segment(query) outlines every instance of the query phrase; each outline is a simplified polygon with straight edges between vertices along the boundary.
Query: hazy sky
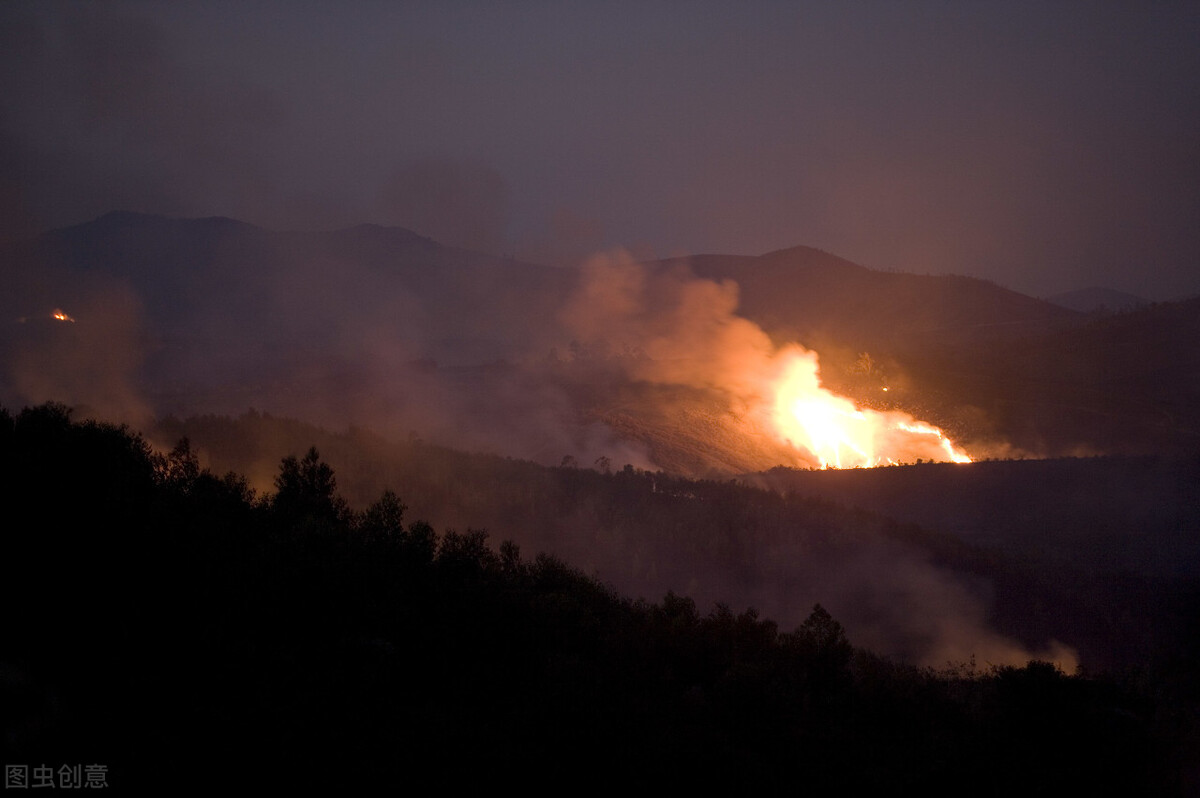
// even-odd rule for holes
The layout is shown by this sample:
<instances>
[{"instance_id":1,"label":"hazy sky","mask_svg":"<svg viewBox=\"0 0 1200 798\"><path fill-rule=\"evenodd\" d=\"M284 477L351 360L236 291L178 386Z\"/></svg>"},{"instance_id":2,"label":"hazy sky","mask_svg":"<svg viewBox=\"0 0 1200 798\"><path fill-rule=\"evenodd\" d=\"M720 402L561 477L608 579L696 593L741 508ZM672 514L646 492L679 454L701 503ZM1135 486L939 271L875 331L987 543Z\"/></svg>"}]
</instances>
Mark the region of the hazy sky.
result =
<instances>
[{"instance_id":1,"label":"hazy sky","mask_svg":"<svg viewBox=\"0 0 1200 798\"><path fill-rule=\"evenodd\" d=\"M366 222L401 225L449 243L536 260L573 261L600 249L623 245L641 256L712 252L755 254L798 244L820 247L873 268L977 275L1037 296L1099 284L1163 300L1200 292L1200 3L1000 2L763 3L666 2L333 2L69 3L6 1L0 5L0 235L10 237L82 221L116 208L188 216L229 215L275 229L328 228Z\"/></svg>"}]
</instances>

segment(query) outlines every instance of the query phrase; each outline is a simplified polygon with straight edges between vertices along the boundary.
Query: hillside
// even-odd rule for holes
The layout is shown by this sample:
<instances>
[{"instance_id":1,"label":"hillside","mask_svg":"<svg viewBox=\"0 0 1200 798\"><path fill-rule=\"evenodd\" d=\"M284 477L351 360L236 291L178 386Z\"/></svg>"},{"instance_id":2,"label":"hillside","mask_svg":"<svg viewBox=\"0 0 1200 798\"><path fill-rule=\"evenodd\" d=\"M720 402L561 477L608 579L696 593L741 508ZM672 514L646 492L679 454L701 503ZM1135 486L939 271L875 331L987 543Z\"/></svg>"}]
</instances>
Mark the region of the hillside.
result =
<instances>
[{"instance_id":1,"label":"hillside","mask_svg":"<svg viewBox=\"0 0 1200 798\"><path fill-rule=\"evenodd\" d=\"M753 258L703 256L684 260L700 275L738 282L741 312L763 325L778 340L798 340L821 353L824 383L870 407L899 407L936 422L981 455L1005 456L1014 452L1035 456L1117 453L1192 453L1200 449L1200 438L1194 422L1200 412L1196 364L1200 363L1200 299L1146 306L1112 317L1093 318L971 278L918 276L869 270L818 250L800 247ZM872 356L872 373L863 374L856 362L864 351Z\"/></svg>"},{"instance_id":2,"label":"hillside","mask_svg":"<svg viewBox=\"0 0 1200 798\"><path fill-rule=\"evenodd\" d=\"M731 279L738 283L741 312L767 329L777 340L797 340L825 354L825 350L870 351L885 355L907 355L930 346L971 345L1069 327L1077 317L1071 312L979 279L956 276L929 276L871 270L811 247L796 247L749 258L710 255L680 259L667 264L686 263L697 275L713 279Z\"/></svg>"},{"instance_id":3,"label":"hillside","mask_svg":"<svg viewBox=\"0 0 1200 798\"><path fill-rule=\"evenodd\" d=\"M1104 315L1140 309L1152 303L1140 297L1112 289L1097 287L1091 287L1048 296L1045 301L1055 305L1080 312Z\"/></svg>"},{"instance_id":4,"label":"hillside","mask_svg":"<svg viewBox=\"0 0 1200 798\"><path fill-rule=\"evenodd\" d=\"M799 342L820 353L823 384L874 410L901 409L941 427L977 456L1184 453L1196 451L1200 393L1194 381L1200 354L1196 302L1161 305L1099 321L976 279L878 272L804 246L756 256L702 255L634 266L646 281L674 281L675 290L638 299L644 329L634 336L629 319L592 320L588 340L580 337L581 272L449 248L407 230L366 225L328 232L272 232L230 219L183 219L115 213L0 249L6 334L0 341L0 396L12 403L61 399L109 419L146 421L164 413L241 413L250 406L335 427L349 424L555 464L568 455L587 465L602 456L691 476L726 475L800 462L779 451L780 442L747 437L725 385L650 382L636 360L644 345L668 335L685 347L691 334L662 302L684 290L736 281L739 317L762 327L776 344ZM63 308L75 322L51 320L55 308ZM695 351L692 358L718 360L715 352Z\"/></svg>"},{"instance_id":5,"label":"hillside","mask_svg":"<svg viewBox=\"0 0 1200 798\"><path fill-rule=\"evenodd\" d=\"M1024 338L997 347L946 349L909 362L913 382L937 388L940 404L971 407L1008 442L1034 454L1168 453L1193 454L1200 450L1200 371L1200 298L1186 301L1158 304L1121 315L1098 318L1069 330Z\"/></svg>"},{"instance_id":6,"label":"hillside","mask_svg":"<svg viewBox=\"0 0 1200 798\"><path fill-rule=\"evenodd\" d=\"M192 220L113 212L94 221L9 246L3 254L5 277L15 289L4 298L4 316L31 317L43 306L90 307L102 289L117 287L134 293L144 330L153 343L148 362L151 378L196 378L210 367L202 358L237 359L249 368L263 368L266 358L351 357L348 347L370 337L405 342L411 357L445 357L450 363L476 363L502 357L540 332L539 323L560 304L571 278L565 271L446 247L406 230L368 225L321 233L272 232L223 217Z\"/></svg>"},{"instance_id":7,"label":"hillside","mask_svg":"<svg viewBox=\"0 0 1200 798\"><path fill-rule=\"evenodd\" d=\"M550 468L509 458L467 454L417 441L390 441L362 430L335 434L288 419L252 414L237 419L216 417L164 420L153 435L166 442L186 435L210 469L245 473L253 486L270 492L279 460L315 445L339 475L338 487L355 508L365 507L387 488L395 489L413 514L443 528L483 528L496 538L562 557L631 596L653 597L671 590L692 596L703 608L717 602L754 607L786 628L801 621L816 601L833 611L856 641L884 654L935 664L976 654L985 662L1005 661L1022 648L1048 657L1056 644L1074 648L1087 668L1131 665L1156 652L1189 648L1196 577L1194 465L1117 460L995 463L816 472L776 471L743 480L771 490L725 481L690 481L612 463L613 474L575 467Z\"/></svg>"},{"instance_id":8,"label":"hillside","mask_svg":"<svg viewBox=\"0 0 1200 798\"><path fill-rule=\"evenodd\" d=\"M990 461L965 465L941 464L875 469L808 471L779 468L746 477L748 482L802 497L817 497L881 514L899 521L946 533L969 543L1011 551L1030 552L1095 573L1133 573L1156 578L1200 578L1200 458L1111 457L1079 459Z\"/></svg>"},{"instance_id":9,"label":"hillside","mask_svg":"<svg viewBox=\"0 0 1200 798\"><path fill-rule=\"evenodd\" d=\"M658 601L630 600L563 561L469 529L437 531L390 492L356 512L338 494L339 477L314 450L279 461L272 495L256 498L240 476L204 470L185 441L160 456L126 428L71 421L64 407L44 406L0 415L0 496L13 514L0 539L0 599L17 606L0 643L4 671L0 747L11 777L70 778L42 762L87 762L89 774L117 793L156 794L166 782L203 792L219 791L231 781L254 790L379 792L411 779L470 789L491 787L519 762L527 785L556 787L584 772L599 787L795 790L797 775L817 791L896 789L945 793L986 771L996 791L1016 792L1032 778L1057 792L1184 794L1196 761L1194 672L1141 654L1138 675L1065 673L1047 661L917 668L862 648L824 606L814 605L794 628L722 603L705 612L689 597L670 591ZM664 539L679 534L667 509L702 504L783 509L778 498L712 484L665 481L647 495L655 476L566 471L551 473L570 496L639 496L637 513ZM786 512L818 531L832 513L818 504L789 502ZM478 470L479 460L459 456L449 473Z\"/></svg>"}]
</instances>

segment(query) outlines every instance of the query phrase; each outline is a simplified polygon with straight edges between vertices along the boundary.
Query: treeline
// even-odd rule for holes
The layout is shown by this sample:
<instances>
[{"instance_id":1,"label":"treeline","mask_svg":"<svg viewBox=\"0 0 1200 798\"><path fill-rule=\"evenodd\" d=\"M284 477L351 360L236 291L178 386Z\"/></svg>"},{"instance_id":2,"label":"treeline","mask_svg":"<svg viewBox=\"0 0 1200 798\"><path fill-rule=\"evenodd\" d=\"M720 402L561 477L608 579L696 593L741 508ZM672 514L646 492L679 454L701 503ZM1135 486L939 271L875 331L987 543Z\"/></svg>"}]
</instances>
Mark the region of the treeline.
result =
<instances>
[{"instance_id":1,"label":"treeline","mask_svg":"<svg viewBox=\"0 0 1200 798\"><path fill-rule=\"evenodd\" d=\"M615 585L623 595L657 598L670 589L690 596L705 608L719 601L756 608L788 629L801 623L815 602L830 608L858 642L904 660L940 664L938 637L965 636L964 627L981 623L1037 652L1056 639L1075 649L1089 671L1153 666L1195 673L1200 659L1200 580L1116 572L1088 565L1099 560L1133 568L1131 549L1195 559L1188 488L1149 490L1150 476L1127 485L1083 472L1072 480L1072 463L1002 463L794 473L795 483L767 473L755 479L773 490L725 481L694 480L625 467L617 460L610 475L585 468L550 468L515 459L457 451L417 440L392 441L362 429L333 432L295 420L252 411L239 417L204 416L160 421L152 434L165 443L186 436L214 468L251 475L257 485L270 491L282 457L315 444L337 473L340 491L355 509L364 509L390 487L400 486L413 515L460 529L476 525L529 551L546 551ZM1116 499L1088 508L1088 496L1143 496L1129 501L1169 505L1153 513L1168 520L1151 525ZM960 587L980 610L976 615L950 601L928 602L930 585ZM1018 472L1008 483L1007 494L979 489L989 473L1009 467ZM948 531L990 520L988 544ZM1115 546L1102 524L1132 521ZM1197 472L1193 467L1174 475L1181 483ZM921 503L923 516L904 515Z\"/></svg>"},{"instance_id":2,"label":"treeline","mask_svg":"<svg viewBox=\"0 0 1200 798\"><path fill-rule=\"evenodd\" d=\"M688 598L670 593L657 603L630 600L553 556L527 557L510 541L493 550L483 530L436 531L389 491L360 511L339 497L335 474L315 450L282 460L272 493L257 495L235 473L219 476L201 468L186 439L164 456L126 428L72 420L65 407L47 405L0 415L0 479L6 516L0 551L0 599L6 609L1 651L5 764L105 763L112 787L160 793L239 786L355 789L505 784L543 790L709 787L825 792L867 790L1135 794L1182 793L1194 734L1189 707L1164 698L1161 684L1066 675L1045 662L976 672L933 671L899 664L851 646L840 624L818 605L799 627L787 632L754 613L719 605L705 614Z\"/></svg>"}]
</instances>

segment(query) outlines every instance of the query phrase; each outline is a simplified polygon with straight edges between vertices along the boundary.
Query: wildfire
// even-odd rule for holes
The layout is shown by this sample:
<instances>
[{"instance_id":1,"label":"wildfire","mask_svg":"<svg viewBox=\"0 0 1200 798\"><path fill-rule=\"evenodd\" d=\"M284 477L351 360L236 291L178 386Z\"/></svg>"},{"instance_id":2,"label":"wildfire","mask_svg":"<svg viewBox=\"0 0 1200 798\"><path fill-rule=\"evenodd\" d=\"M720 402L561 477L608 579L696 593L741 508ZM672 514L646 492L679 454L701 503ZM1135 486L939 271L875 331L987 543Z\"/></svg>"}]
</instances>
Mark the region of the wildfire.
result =
<instances>
[{"instance_id":1,"label":"wildfire","mask_svg":"<svg viewBox=\"0 0 1200 798\"><path fill-rule=\"evenodd\" d=\"M54 319L61 321L74 323L76 320L64 312L63 310L56 308L51 315Z\"/></svg>"},{"instance_id":2,"label":"wildfire","mask_svg":"<svg viewBox=\"0 0 1200 798\"><path fill-rule=\"evenodd\" d=\"M595 256L583 267L581 288L560 314L567 330L580 342L601 344L620 343L622 348L640 355L618 361L633 381L650 385L681 386L699 390L728 411L728 423L746 434L745 446L771 459L792 457L792 463L844 468L878 466L920 460L966 462L971 460L937 428L900 411L882 412L863 407L820 386L817 354L796 343L780 346L756 323L737 314L738 292L736 282L701 279L677 269L655 272L633 261L626 252ZM856 373L882 377L873 358L864 351L855 365Z\"/></svg>"},{"instance_id":3,"label":"wildfire","mask_svg":"<svg viewBox=\"0 0 1200 798\"><path fill-rule=\"evenodd\" d=\"M822 468L871 467L921 459L939 461L970 462L971 458L959 449L937 428L899 411L879 411L858 408L851 400L834 394L820 385L816 354L797 347L782 350L778 355L779 375L774 384L774 404L770 419L778 435L795 447L809 451L818 459Z\"/></svg>"}]
</instances>

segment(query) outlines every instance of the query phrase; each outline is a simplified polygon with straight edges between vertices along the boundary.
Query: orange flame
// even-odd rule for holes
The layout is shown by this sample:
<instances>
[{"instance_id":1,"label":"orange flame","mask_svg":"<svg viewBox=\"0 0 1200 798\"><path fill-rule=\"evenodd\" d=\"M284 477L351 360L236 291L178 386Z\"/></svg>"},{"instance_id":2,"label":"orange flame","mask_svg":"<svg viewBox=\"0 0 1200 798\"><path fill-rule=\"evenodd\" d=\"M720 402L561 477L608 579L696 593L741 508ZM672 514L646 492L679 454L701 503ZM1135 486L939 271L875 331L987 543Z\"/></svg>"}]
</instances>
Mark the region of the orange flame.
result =
<instances>
[{"instance_id":1,"label":"orange flame","mask_svg":"<svg viewBox=\"0 0 1200 798\"><path fill-rule=\"evenodd\" d=\"M770 459L792 457L792 463L828 467L876 466L921 460L967 462L971 460L936 428L900 411L883 412L858 407L850 399L836 395L820 385L817 354L795 343L779 347L758 324L737 315L738 291L736 283L696 278L684 270L650 271L623 252L596 256L583 266L581 288L560 315L570 333L585 342L617 342L640 355L621 362L634 380L656 385L686 386L704 391L717 403L726 403L732 426L746 434L745 444ZM864 373L874 373L874 361L864 352L858 364Z\"/></svg>"},{"instance_id":2,"label":"orange flame","mask_svg":"<svg viewBox=\"0 0 1200 798\"><path fill-rule=\"evenodd\" d=\"M51 315L56 320L74 323L76 320L60 309L56 308Z\"/></svg>"},{"instance_id":3,"label":"orange flame","mask_svg":"<svg viewBox=\"0 0 1200 798\"><path fill-rule=\"evenodd\" d=\"M925 459L934 461L971 462L971 458L951 442L941 430L900 411L880 411L859 408L849 399L836 395L820 385L817 354L792 346L778 352L779 374L774 384L774 402L770 418L776 433L794 447L812 452L823 468L871 467Z\"/></svg>"}]
</instances>

